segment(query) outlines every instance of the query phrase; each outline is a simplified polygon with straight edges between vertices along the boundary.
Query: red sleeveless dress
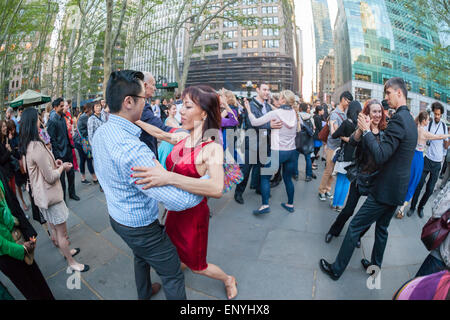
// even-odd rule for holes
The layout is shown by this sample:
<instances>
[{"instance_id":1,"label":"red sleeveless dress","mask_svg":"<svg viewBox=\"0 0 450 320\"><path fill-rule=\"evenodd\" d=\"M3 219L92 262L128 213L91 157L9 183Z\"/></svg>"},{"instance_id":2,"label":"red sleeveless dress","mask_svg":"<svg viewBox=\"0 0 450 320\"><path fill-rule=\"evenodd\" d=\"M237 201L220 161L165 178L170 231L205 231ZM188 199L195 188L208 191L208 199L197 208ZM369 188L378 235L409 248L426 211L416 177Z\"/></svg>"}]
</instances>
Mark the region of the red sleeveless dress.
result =
<instances>
[{"instance_id":1,"label":"red sleeveless dress","mask_svg":"<svg viewBox=\"0 0 450 320\"><path fill-rule=\"evenodd\" d=\"M181 261L185 264L192 270L198 271L205 270L208 266L206 261L209 223L209 218L210 212L207 203L206 196L197 206L183 211L178 212L168 211L165 224L166 232L176 248ZM166 160L166 166L167 170L172 171L173 166L175 165L173 172L186 176L194 178L199 178L201 177L197 171L194 160L204 146L212 142L206 142L194 148L185 148L186 138L175 145L171 153ZM172 155L176 160L175 164L172 158Z\"/></svg>"}]
</instances>

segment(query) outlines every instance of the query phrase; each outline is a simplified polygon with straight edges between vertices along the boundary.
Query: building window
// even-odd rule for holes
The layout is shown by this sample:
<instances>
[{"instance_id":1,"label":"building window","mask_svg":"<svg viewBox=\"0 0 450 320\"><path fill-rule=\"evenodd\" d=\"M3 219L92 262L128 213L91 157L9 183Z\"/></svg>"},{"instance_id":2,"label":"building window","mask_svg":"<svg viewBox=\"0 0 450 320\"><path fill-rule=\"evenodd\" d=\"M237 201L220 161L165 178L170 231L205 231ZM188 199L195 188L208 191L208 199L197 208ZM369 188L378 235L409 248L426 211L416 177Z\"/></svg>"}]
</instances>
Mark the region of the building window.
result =
<instances>
[{"instance_id":1,"label":"building window","mask_svg":"<svg viewBox=\"0 0 450 320\"><path fill-rule=\"evenodd\" d=\"M435 91L434 94L434 98L438 100L442 99L441 98L441 94L440 93Z\"/></svg>"},{"instance_id":2,"label":"building window","mask_svg":"<svg viewBox=\"0 0 450 320\"><path fill-rule=\"evenodd\" d=\"M263 40L262 45L263 48L279 48L279 40Z\"/></svg>"},{"instance_id":3,"label":"building window","mask_svg":"<svg viewBox=\"0 0 450 320\"><path fill-rule=\"evenodd\" d=\"M242 32L242 36L245 37L254 37L258 36L258 29L243 29Z\"/></svg>"},{"instance_id":4,"label":"building window","mask_svg":"<svg viewBox=\"0 0 450 320\"><path fill-rule=\"evenodd\" d=\"M223 50L225 50L236 49L238 46L238 42L224 42L223 45Z\"/></svg>"},{"instance_id":5,"label":"building window","mask_svg":"<svg viewBox=\"0 0 450 320\"><path fill-rule=\"evenodd\" d=\"M388 68L392 69L392 64L386 62L382 62L382 66Z\"/></svg>"},{"instance_id":6,"label":"building window","mask_svg":"<svg viewBox=\"0 0 450 320\"><path fill-rule=\"evenodd\" d=\"M371 99L371 91L370 89L360 88L356 87L355 90L355 96L357 101L361 101L362 102Z\"/></svg>"},{"instance_id":7,"label":"building window","mask_svg":"<svg viewBox=\"0 0 450 320\"><path fill-rule=\"evenodd\" d=\"M367 82L371 82L371 77L372 76L363 74L355 73L355 80L365 81Z\"/></svg>"},{"instance_id":8,"label":"building window","mask_svg":"<svg viewBox=\"0 0 450 320\"><path fill-rule=\"evenodd\" d=\"M245 49L253 49L258 48L258 41L256 40L250 40L246 41L242 41L242 48Z\"/></svg>"},{"instance_id":9,"label":"building window","mask_svg":"<svg viewBox=\"0 0 450 320\"><path fill-rule=\"evenodd\" d=\"M424 96L426 95L426 89L422 87L419 88L419 93Z\"/></svg>"},{"instance_id":10,"label":"building window","mask_svg":"<svg viewBox=\"0 0 450 320\"><path fill-rule=\"evenodd\" d=\"M257 9L258 8L255 7L251 8L246 8L242 9L243 16L244 15L250 15L248 16L252 15L253 16L258 14Z\"/></svg>"},{"instance_id":11,"label":"building window","mask_svg":"<svg viewBox=\"0 0 450 320\"><path fill-rule=\"evenodd\" d=\"M264 28L263 31L263 36L279 36L279 29L269 28Z\"/></svg>"},{"instance_id":12,"label":"building window","mask_svg":"<svg viewBox=\"0 0 450 320\"><path fill-rule=\"evenodd\" d=\"M275 13L274 14L278 13L278 7L276 6L271 6L269 7L262 7L262 14L271 14Z\"/></svg>"},{"instance_id":13,"label":"building window","mask_svg":"<svg viewBox=\"0 0 450 320\"><path fill-rule=\"evenodd\" d=\"M262 20L262 24L265 25L278 25L278 17L263 17Z\"/></svg>"},{"instance_id":14,"label":"building window","mask_svg":"<svg viewBox=\"0 0 450 320\"><path fill-rule=\"evenodd\" d=\"M215 44L211 44L205 45L205 51L207 52L211 51L215 51L218 50L218 45L216 42Z\"/></svg>"}]
</instances>

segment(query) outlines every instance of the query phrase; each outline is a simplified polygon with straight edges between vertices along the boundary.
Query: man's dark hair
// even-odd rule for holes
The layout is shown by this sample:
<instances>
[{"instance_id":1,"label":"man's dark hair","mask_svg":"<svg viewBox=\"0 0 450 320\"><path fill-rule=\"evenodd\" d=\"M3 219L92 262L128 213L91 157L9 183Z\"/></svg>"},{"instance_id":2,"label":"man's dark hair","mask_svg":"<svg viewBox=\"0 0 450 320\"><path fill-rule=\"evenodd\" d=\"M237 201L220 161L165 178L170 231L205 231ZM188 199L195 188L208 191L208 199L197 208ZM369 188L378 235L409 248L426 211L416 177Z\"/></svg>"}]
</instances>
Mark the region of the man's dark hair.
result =
<instances>
[{"instance_id":1,"label":"man's dark hair","mask_svg":"<svg viewBox=\"0 0 450 320\"><path fill-rule=\"evenodd\" d=\"M445 114L444 113L444 109L445 110L442 104L438 102L434 102L431 107L432 112L433 112L437 109L439 109L441 111L441 115Z\"/></svg>"},{"instance_id":2,"label":"man's dark hair","mask_svg":"<svg viewBox=\"0 0 450 320\"><path fill-rule=\"evenodd\" d=\"M60 98L55 99L52 103L52 107L54 108L60 105L62 101L63 103L64 99L60 97Z\"/></svg>"},{"instance_id":3,"label":"man's dark hair","mask_svg":"<svg viewBox=\"0 0 450 320\"><path fill-rule=\"evenodd\" d=\"M389 108L390 108L387 100L385 99L383 100L382 101L382 105L384 109L385 110L389 110Z\"/></svg>"},{"instance_id":4,"label":"man's dark hair","mask_svg":"<svg viewBox=\"0 0 450 320\"><path fill-rule=\"evenodd\" d=\"M110 112L114 114L119 113L122 107L122 104L126 96L135 96L140 95L143 89L142 82L144 79L144 74L141 72L129 70L123 70L121 71L116 71L112 72L107 84L106 93L106 102L110 109ZM137 97L133 97L136 101Z\"/></svg>"},{"instance_id":5,"label":"man's dark hair","mask_svg":"<svg viewBox=\"0 0 450 320\"><path fill-rule=\"evenodd\" d=\"M72 104L72 100L70 99L68 100L67 101L68 105L71 105Z\"/></svg>"},{"instance_id":6,"label":"man's dark hair","mask_svg":"<svg viewBox=\"0 0 450 320\"><path fill-rule=\"evenodd\" d=\"M307 112L308 106L308 104L306 103L301 103L299 107L300 110L304 112Z\"/></svg>"},{"instance_id":7,"label":"man's dark hair","mask_svg":"<svg viewBox=\"0 0 450 320\"><path fill-rule=\"evenodd\" d=\"M314 102L314 104L318 102L320 103L320 100L318 99L317 98Z\"/></svg>"},{"instance_id":8,"label":"man's dark hair","mask_svg":"<svg viewBox=\"0 0 450 320\"><path fill-rule=\"evenodd\" d=\"M258 83L257 88L260 89L261 89L262 84L263 85L265 85L269 86L270 89L270 84L266 81L262 81Z\"/></svg>"},{"instance_id":9,"label":"man's dark hair","mask_svg":"<svg viewBox=\"0 0 450 320\"><path fill-rule=\"evenodd\" d=\"M402 78L398 77L394 77L386 81L384 88L384 93L386 94L387 89L391 88L391 87L395 89L401 89L402 92L406 100L408 92L407 89L405 82Z\"/></svg>"},{"instance_id":10,"label":"man's dark hair","mask_svg":"<svg viewBox=\"0 0 450 320\"><path fill-rule=\"evenodd\" d=\"M18 109L18 112L24 111L24 107L22 106L21 105Z\"/></svg>"},{"instance_id":11,"label":"man's dark hair","mask_svg":"<svg viewBox=\"0 0 450 320\"><path fill-rule=\"evenodd\" d=\"M181 93L177 93L175 96L176 101L177 100L180 100L181 98Z\"/></svg>"},{"instance_id":12,"label":"man's dark hair","mask_svg":"<svg viewBox=\"0 0 450 320\"><path fill-rule=\"evenodd\" d=\"M351 93L348 91L346 91L342 93L340 97L340 101L342 101L343 98L345 98L350 102L354 101L353 100L353 97Z\"/></svg>"}]
</instances>

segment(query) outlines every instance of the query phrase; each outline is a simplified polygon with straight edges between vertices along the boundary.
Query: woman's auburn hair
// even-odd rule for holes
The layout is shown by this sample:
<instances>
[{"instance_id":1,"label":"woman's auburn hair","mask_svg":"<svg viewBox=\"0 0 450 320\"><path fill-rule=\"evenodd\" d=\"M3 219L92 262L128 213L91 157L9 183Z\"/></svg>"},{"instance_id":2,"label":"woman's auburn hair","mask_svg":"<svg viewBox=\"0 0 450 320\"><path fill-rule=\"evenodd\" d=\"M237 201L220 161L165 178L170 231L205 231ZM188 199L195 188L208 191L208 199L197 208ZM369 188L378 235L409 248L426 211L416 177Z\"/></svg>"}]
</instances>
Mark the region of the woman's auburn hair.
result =
<instances>
[{"instance_id":1,"label":"woman's auburn hair","mask_svg":"<svg viewBox=\"0 0 450 320\"><path fill-rule=\"evenodd\" d=\"M203 134L207 131L211 129L221 130L221 123L222 119L220 109L220 100L219 96L213 88L209 86L205 85L198 85L196 86L191 86L185 89L182 94L182 99L188 97L206 113L207 117L203 125Z\"/></svg>"},{"instance_id":2,"label":"woman's auburn hair","mask_svg":"<svg viewBox=\"0 0 450 320\"><path fill-rule=\"evenodd\" d=\"M364 107L362 111L362 113L366 115L370 115L370 108L371 106L376 104L380 105L382 112L382 116L380 121L378 125L378 129L383 131L384 130L386 129L387 125L386 116L384 112L384 110L380 102L376 99L369 99L364 103Z\"/></svg>"}]
</instances>

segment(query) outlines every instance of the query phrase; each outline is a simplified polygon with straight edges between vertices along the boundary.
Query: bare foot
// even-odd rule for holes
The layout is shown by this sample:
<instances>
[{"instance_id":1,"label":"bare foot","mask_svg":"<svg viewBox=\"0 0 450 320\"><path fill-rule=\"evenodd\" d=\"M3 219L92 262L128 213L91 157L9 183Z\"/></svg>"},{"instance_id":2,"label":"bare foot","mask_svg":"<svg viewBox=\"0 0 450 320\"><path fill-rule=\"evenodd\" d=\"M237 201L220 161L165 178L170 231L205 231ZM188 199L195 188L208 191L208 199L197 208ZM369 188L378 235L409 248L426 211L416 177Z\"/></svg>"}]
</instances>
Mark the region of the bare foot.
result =
<instances>
[{"instance_id":1,"label":"bare foot","mask_svg":"<svg viewBox=\"0 0 450 320\"><path fill-rule=\"evenodd\" d=\"M228 299L230 300L235 298L237 296L238 292L237 287L237 283L236 279L232 276L229 276L227 281L225 283L226 290Z\"/></svg>"}]
</instances>

